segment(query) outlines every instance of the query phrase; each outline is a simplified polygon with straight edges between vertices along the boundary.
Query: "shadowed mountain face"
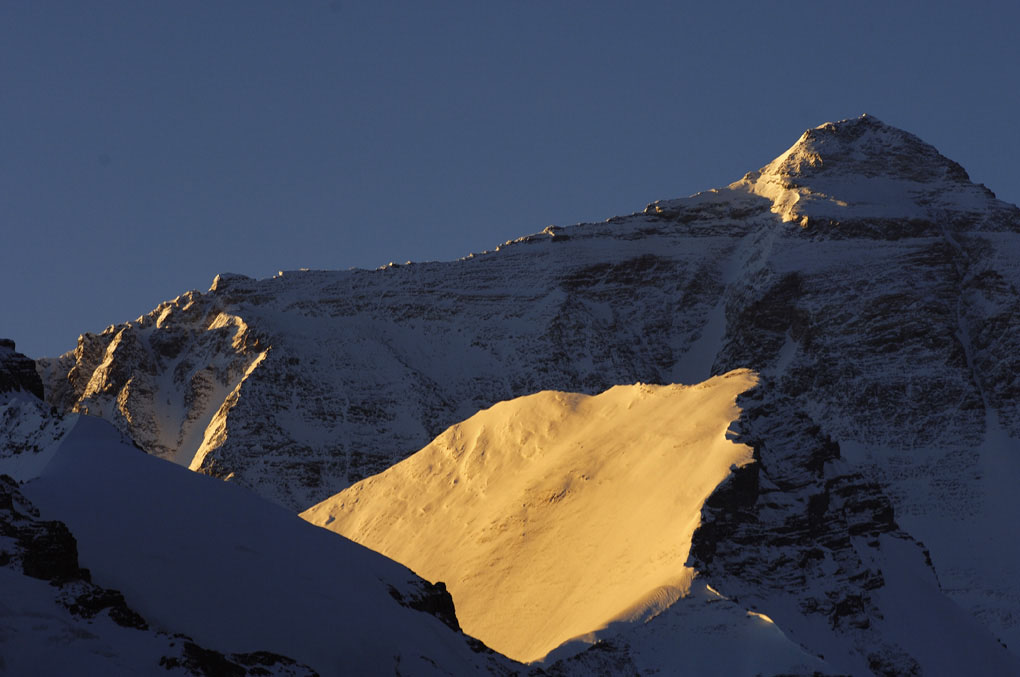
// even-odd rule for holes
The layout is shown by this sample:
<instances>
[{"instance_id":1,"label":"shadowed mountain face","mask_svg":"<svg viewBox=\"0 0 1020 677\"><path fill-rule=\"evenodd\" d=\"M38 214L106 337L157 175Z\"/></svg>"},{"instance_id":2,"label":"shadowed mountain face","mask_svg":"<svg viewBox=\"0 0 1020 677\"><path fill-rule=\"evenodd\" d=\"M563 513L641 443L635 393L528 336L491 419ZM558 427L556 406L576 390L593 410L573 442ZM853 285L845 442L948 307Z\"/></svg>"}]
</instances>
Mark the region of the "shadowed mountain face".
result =
<instances>
[{"instance_id":1,"label":"shadowed mountain face","mask_svg":"<svg viewBox=\"0 0 1020 677\"><path fill-rule=\"evenodd\" d=\"M52 674L141 675L158 674L284 676L368 674L446 675L453 674L511 674L517 666L461 633L452 600L442 583L428 583L386 557L305 523L294 514L238 486L210 479L145 454L103 419L74 415L63 417L29 393L13 390L0 393L0 412L4 420L0 448L0 672L19 675ZM28 359L12 351L0 354L0 373Z\"/></svg>"},{"instance_id":2,"label":"shadowed mountain face","mask_svg":"<svg viewBox=\"0 0 1020 677\"><path fill-rule=\"evenodd\" d=\"M62 410L94 413L109 419L144 449L204 473L238 482L294 510L304 509L414 453L449 426L499 401L548 389L594 394L617 384L694 382L741 367L760 373L760 386L739 401L741 441L753 448L757 462L734 476L710 499L691 546L691 561L720 591L768 614L794 639L841 670L910 672L939 662L893 622L902 599L892 594L890 581L912 576L961 607L982 641L1020 646L1020 587L1007 572L1020 569L1020 553L999 543L1003 514L1020 514L1020 506L1003 487L1020 478L1016 460L1020 418L1020 210L970 182L963 169L914 136L867 116L811 129L772 163L723 189L652 204L641 214L546 231L455 262L391 266L375 271L287 272L266 281L221 275L207 293L190 292L136 320L81 339L75 352L40 363L49 401ZM947 620L945 646L957 646Z\"/></svg>"}]
</instances>

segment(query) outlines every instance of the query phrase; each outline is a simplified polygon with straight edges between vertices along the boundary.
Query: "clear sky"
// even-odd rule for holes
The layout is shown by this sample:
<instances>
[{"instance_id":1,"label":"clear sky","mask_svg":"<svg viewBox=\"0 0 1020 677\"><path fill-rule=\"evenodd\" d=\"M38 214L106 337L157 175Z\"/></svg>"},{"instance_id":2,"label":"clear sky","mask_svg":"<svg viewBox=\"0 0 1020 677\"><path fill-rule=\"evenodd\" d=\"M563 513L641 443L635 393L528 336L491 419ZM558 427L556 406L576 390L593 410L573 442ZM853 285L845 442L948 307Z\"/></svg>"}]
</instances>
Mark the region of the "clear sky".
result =
<instances>
[{"instance_id":1,"label":"clear sky","mask_svg":"<svg viewBox=\"0 0 1020 677\"><path fill-rule=\"evenodd\" d=\"M375 267L390 261L452 259L552 225L596 220L640 210L651 200L678 197L732 182L784 151L807 127L868 112L933 144L1007 201L1020 203L1020 38L1020 3L1010 2L540 2L153 1L5 0L0 3L0 332L34 358L73 349L78 334L136 317L189 289L205 290L218 271L266 277L281 269Z\"/></svg>"}]
</instances>

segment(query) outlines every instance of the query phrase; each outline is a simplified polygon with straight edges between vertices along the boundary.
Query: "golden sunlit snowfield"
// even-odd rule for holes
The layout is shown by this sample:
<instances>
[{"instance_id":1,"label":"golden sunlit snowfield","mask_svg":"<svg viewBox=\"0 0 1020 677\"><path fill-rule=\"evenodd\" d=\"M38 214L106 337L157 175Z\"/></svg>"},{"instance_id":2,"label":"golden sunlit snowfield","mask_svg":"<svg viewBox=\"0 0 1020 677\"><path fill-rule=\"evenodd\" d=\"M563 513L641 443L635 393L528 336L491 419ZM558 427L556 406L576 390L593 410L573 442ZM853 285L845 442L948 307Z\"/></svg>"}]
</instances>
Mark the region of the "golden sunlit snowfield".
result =
<instances>
[{"instance_id":1,"label":"golden sunlit snowfield","mask_svg":"<svg viewBox=\"0 0 1020 677\"><path fill-rule=\"evenodd\" d=\"M536 662L564 642L596 631L617 620L637 620L653 615L686 593L695 572L684 566L703 503L733 467L753 462L751 449L726 438L730 424L738 417L737 396L757 384L756 373L737 369L693 386L618 385L596 396L546 391L497 404L448 429L422 450L380 474L364 480L304 512L301 516L403 563L427 580L447 582L463 631L513 659Z\"/></svg>"}]
</instances>

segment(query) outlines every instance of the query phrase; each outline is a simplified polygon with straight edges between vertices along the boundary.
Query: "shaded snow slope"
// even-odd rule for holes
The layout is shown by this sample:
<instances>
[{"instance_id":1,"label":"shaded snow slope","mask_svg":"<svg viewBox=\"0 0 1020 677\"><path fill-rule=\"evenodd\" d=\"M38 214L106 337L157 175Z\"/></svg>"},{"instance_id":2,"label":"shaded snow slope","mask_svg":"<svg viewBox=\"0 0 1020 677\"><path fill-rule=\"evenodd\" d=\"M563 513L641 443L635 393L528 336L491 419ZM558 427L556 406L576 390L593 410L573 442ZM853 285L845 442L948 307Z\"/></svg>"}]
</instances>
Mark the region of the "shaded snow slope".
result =
<instances>
[{"instance_id":1,"label":"shaded snow slope","mask_svg":"<svg viewBox=\"0 0 1020 677\"><path fill-rule=\"evenodd\" d=\"M1007 435L994 417L988 423L983 443L973 448L955 448L918 451L907 457L898 456L891 449L849 441L841 445L852 463L887 486L901 526L924 543L937 567L939 585L946 595L993 630L1010 649L1020 648L1020 585L1016 575L1020 570L1020 540L1013 537L1019 515L1016 495L1020 480L1020 440ZM894 465L875 461L887 457L898 458Z\"/></svg>"},{"instance_id":2,"label":"shaded snow slope","mask_svg":"<svg viewBox=\"0 0 1020 677\"><path fill-rule=\"evenodd\" d=\"M498 404L447 430L423 450L377 476L371 477L303 513L303 517L401 562L424 577L447 582L464 630L509 657L526 662L536 661L568 639L600 629L614 620L644 619L687 592L692 574L684 565L704 500L729 473L731 466L750 463L750 448L726 440L726 430L738 414L735 397L756 383L754 374L739 370L694 386L617 386L597 396L544 392Z\"/></svg>"},{"instance_id":3,"label":"shaded snow slope","mask_svg":"<svg viewBox=\"0 0 1020 677\"><path fill-rule=\"evenodd\" d=\"M119 589L131 606L157 627L184 630L198 642L230 653L267 650L293 657L324 675L359 674L466 674L497 671L506 665L490 654L474 652L465 638L438 618L410 606L443 608L443 596L401 566L355 544L303 522L298 517L237 487L195 474L128 447L105 421L81 416L41 476L22 487L25 494L40 508L43 517L64 519L78 541L81 563L90 569L96 583Z\"/></svg>"},{"instance_id":4,"label":"shaded snow slope","mask_svg":"<svg viewBox=\"0 0 1020 677\"><path fill-rule=\"evenodd\" d=\"M791 641L768 616L745 610L740 604L721 595L700 579L696 579L688 596L666 609L651 622L628 625L582 652L546 666L545 672L552 677L587 677L591 675L687 675L699 677L749 677L761 675L815 675L836 674L825 661L808 653Z\"/></svg>"},{"instance_id":5,"label":"shaded snow slope","mask_svg":"<svg viewBox=\"0 0 1020 677\"><path fill-rule=\"evenodd\" d=\"M102 675L114 677L159 674L194 675L227 674L239 677L246 675L309 676L316 673L290 659L264 651L228 656L195 644L190 637L150 628L146 620L127 605L119 591L102 588L92 582L89 570L80 568L75 540L62 522L41 520L39 512L10 478L0 476L0 588L0 673L12 675Z\"/></svg>"}]
</instances>

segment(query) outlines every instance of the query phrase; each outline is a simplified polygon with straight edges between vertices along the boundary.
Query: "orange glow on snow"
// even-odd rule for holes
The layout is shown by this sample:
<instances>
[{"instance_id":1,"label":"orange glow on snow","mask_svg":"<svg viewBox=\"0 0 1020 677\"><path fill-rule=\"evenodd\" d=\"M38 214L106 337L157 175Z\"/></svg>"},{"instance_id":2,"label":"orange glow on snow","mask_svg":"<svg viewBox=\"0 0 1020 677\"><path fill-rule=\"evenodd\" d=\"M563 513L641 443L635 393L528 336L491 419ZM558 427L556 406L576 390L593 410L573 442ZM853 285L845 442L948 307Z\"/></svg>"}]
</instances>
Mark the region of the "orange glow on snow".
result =
<instances>
[{"instance_id":1,"label":"orange glow on snow","mask_svg":"<svg viewBox=\"0 0 1020 677\"><path fill-rule=\"evenodd\" d=\"M694 386L617 386L595 397L549 391L500 403L451 428L414 456L304 512L302 516L401 562L426 579L448 584L463 630L513 659L535 662L567 640L588 635L615 620L643 620L669 606L689 590L693 571L684 566L704 500L729 473L731 465L751 463L751 449L726 439L726 430L739 413L734 399L757 382L754 373L741 369Z\"/></svg>"}]
</instances>

